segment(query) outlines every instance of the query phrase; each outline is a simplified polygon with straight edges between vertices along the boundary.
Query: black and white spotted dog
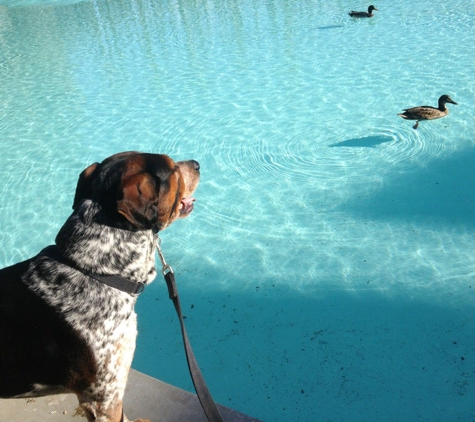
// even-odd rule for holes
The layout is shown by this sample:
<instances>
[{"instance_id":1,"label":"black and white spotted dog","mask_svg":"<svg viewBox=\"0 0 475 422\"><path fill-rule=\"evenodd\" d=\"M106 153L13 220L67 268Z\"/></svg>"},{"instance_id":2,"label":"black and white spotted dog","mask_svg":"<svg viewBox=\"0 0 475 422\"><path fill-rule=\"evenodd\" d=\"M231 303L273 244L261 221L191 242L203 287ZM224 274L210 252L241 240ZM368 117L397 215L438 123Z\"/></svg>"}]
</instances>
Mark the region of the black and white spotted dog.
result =
<instances>
[{"instance_id":1,"label":"black and white spotted dog","mask_svg":"<svg viewBox=\"0 0 475 422\"><path fill-rule=\"evenodd\" d=\"M122 400L135 348L136 334L135 291L139 291L156 277L155 258L156 233L165 228L178 218L188 216L193 208L192 194L199 183L199 165L195 160L176 162L165 155L125 152L108 158L85 169L80 175L73 206L73 212L56 237L56 245L50 246L31 259L0 270L0 398L31 397L64 392L75 392L89 422L111 422L128 421L122 411ZM132 293L108 282L114 278L132 288Z\"/></svg>"}]
</instances>

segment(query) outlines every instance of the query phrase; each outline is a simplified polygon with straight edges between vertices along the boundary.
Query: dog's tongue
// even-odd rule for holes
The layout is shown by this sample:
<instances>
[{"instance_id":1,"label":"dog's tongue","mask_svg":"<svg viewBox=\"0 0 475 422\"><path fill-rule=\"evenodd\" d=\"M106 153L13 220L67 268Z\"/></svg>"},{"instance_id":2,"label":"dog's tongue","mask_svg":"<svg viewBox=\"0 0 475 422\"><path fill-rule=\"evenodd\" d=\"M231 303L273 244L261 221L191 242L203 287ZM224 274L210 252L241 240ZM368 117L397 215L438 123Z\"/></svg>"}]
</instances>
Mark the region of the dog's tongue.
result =
<instances>
[{"instance_id":1,"label":"dog's tongue","mask_svg":"<svg viewBox=\"0 0 475 422\"><path fill-rule=\"evenodd\" d=\"M187 197L189 198L183 198L181 201L182 206L180 210L180 211L182 214L186 214L190 213L193 209L193 202L195 202L195 198L191 197Z\"/></svg>"}]
</instances>

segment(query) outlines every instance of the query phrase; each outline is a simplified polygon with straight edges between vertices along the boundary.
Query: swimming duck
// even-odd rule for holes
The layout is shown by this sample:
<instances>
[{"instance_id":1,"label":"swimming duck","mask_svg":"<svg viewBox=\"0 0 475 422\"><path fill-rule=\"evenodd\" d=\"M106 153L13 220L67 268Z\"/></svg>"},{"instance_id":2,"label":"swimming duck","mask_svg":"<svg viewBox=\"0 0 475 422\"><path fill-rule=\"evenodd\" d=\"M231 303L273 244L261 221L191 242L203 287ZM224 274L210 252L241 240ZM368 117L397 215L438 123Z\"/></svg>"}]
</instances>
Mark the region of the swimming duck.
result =
<instances>
[{"instance_id":1,"label":"swimming duck","mask_svg":"<svg viewBox=\"0 0 475 422\"><path fill-rule=\"evenodd\" d=\"M457 103L451 99L450 95L442 95L438 101L438 108L429 106L420 106L407 109L404 109L404 112L399 114L398 115L405 119L410 120L417 120L416 124L412 128L417 129L420 121L425 120L431 120L441 118L449 114L449 110L445 106L446 103L451 103L457 105Z\"/></svg>"},{"instance_id":2,"label":"swimming duck","mask_svg":"<svg viewBox=\"0 0 475 422\"><path fill-rule=\"evenodd\" d=\"M373 17L373 10L378 10L375 6L371 5L368 8L368 12L366 12L360 11L362 12L355 11L351 11L349 12L349 16L356 18L368 18Z\"/></svg>"}]
</instances>

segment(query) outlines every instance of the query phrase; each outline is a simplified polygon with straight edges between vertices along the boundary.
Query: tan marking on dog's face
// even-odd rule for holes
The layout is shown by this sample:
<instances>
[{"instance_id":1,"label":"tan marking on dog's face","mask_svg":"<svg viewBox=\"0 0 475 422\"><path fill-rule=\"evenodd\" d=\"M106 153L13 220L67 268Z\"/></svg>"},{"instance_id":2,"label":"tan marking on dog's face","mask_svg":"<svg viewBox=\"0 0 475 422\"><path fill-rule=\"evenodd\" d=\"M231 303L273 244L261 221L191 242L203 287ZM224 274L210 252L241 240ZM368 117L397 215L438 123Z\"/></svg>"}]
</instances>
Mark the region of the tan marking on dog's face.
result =
<instances>
[{"instance_id":1,"label":"tan marking on dog's face","mask_svg":"<svg viewBox=\"0 0 475 422\"><path fill-rule=\"evenodd\" d=\"M174 163L174 169L168 180L169 185L165 192L160 193L159 203L161 230L169 226L174 221L179 218L185 218L193 211L195 199L192 196L199 182L200 175L199 170L199 164L193 160L188 160Z\"/></svg>"},{"instance_id":2,"label":"tan marking on dog's face","mask_svg":"<svg viewBox=\"0 0 475 422\"><path fill-rule=\"evenodd\" d=\"M193 194L197 187L199 182L200 173L199 172L199 164L193 160L189 160L185 161L175 162L178 169L182 176L181 178L185 184L184 196L189 197Z\"/></svg>"}]
</instances>

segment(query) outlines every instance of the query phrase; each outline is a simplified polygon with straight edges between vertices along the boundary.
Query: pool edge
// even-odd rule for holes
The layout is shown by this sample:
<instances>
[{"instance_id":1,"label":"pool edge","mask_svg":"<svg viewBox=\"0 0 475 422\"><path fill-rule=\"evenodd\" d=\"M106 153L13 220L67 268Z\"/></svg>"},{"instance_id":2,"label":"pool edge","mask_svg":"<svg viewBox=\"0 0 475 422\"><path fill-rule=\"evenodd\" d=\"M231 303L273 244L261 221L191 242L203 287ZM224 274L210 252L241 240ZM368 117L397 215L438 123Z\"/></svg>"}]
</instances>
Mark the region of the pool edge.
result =
<instances>
[{"instance_id":1,"label":"pool edge","mask_svg":"<svg viewBox=\"0 0 475 422\"><path fill-rule=\"evenodd\" d=\"M193 394L132 369L130 373L124 400L124 407L126 415L132 420L138 418L148 418L152 422L206 422L206 418L201 408L198 398ZM45 422L66 421L87 421L78 411L78 403L75 394L63 394L31 399L0 399L0 421L37 422L41 420ZM224 406L218 405L221 415L226 422L259 422L261 421Z\"/></svg>"}]
</instances>

